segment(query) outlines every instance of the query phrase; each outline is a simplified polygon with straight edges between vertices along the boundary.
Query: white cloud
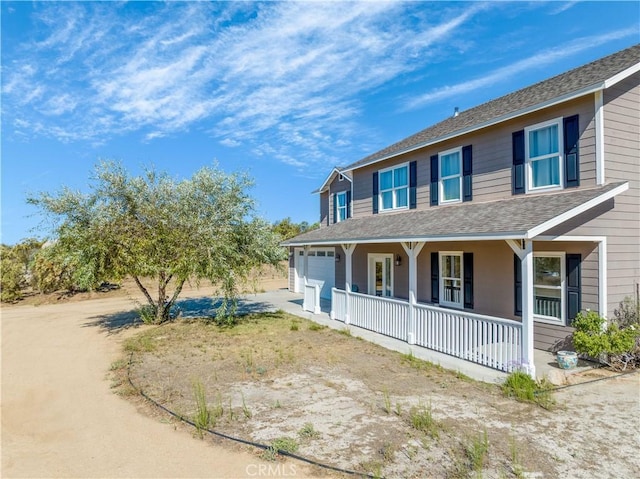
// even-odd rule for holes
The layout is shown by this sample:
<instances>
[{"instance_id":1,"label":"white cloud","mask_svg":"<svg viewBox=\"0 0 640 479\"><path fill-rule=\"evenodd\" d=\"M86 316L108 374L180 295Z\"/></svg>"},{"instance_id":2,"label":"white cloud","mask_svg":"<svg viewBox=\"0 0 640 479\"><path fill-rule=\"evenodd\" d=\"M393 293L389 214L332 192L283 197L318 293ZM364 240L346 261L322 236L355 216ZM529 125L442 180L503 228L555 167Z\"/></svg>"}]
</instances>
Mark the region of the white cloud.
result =
<instances>
[{"instance_id":1,"label":"white cloud","mask_svg":"<svg viewBox=\"0 0 640 479\"><path fill-rule=\"evenodd\" d=\"M221 145L232 148L240 146L242 144L240 141L233 139L229 138L225 138L219 142Z\"/></svg>"},{"instance_id":2,"label":"white cloud","mask_svg":"<svg viewBox=\"0 0 640 479\"><path fill-rule=\"evenodd\" d=\"M48 3L38 4L31 40L8 52L3 48L3 112L28 124L32 135L45 135L64 141L107 141L110 137L135 131L148 141L196 127L207 130L224 147L248 146L257 155L275 158L299 168L310 163L345 163L340 154L345 148L355 148L350 140L354 132L363 133L361 95L378 90L456 50L451 40L459 40L480 13L496 8L494 3L410 3L377 2L269 2L254 4L246 2L174 2L147 5L142 8L123 2ZM429 92L409 107L473 90L541 64L565 57L583 47L576 43L575 50L545 52L484 77Z\"/></svg>"},{"instance_id":3,"label":"white cloud","mask_svg":"<svg viewBox=\"0 0 640 479\"><path fill-rule=\"evenodd\" d=\"M561 4L549 12L552 15L556 15L565 11L573 7L579 3L581 3L577 0L573 1L559 2L557 2Z\"/></svg>"},{"instance_id":4,"label":"white cloud","mask_svg":"<svg viewBox=\"0 0 640 479\"><path fill-rule=\"evenodd\" d=\"M539 68L608 42L637 34L637 29L629 28L601 35L579 38L558 48L552 48L504 67L495 70L487 75L463 82L439 88L420 96L406 100L405 109L409 110L422 107L428 103L440 101L472 92L482 88L502 82L516 75L535 68Z\"/></svg>"}]
</instances>

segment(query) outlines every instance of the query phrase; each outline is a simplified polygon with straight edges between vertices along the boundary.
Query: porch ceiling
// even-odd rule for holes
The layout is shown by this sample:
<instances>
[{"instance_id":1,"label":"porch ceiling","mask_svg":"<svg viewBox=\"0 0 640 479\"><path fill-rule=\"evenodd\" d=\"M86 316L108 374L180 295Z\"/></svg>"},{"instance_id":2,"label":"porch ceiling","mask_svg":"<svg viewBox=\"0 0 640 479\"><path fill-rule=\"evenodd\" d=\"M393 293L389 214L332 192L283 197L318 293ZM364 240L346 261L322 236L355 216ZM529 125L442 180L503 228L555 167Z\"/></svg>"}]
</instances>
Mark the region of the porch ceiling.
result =
<instances>
[{"instance_id":1,"label":"porch ceiling","mask_svg":"<svg viewBox=\"0 0 640 479\"><path fill-rule=\"evenodd\" d=\"M530 239L612 198L629 188L627 182L618 182L596 187L548 194L524 195L496 201L477 203L467 203L394 213L383 213L360 218L351 218L342 222L305 233L282 243L286 246L295 246L320 244L395 242L404 241L484 240L493 239Z\"/></svg>"}]
</instances>

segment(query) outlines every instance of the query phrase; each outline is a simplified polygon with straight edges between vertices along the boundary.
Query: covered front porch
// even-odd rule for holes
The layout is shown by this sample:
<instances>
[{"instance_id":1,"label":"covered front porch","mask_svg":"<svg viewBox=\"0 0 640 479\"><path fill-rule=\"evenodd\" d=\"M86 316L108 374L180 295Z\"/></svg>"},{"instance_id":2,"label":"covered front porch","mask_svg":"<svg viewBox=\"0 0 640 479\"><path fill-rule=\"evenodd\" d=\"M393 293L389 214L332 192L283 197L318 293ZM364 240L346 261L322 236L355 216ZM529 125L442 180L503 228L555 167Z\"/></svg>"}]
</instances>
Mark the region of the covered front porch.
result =
<instances>
[{"instance_id":1,"label":"covered front porch","mask_svg":"<svg viewBox=\"0 0 640 479\"><path fill-rule=\"evenodd\" d=\"M307 255L314 247L334 248L335 286L331 291L331 316L334 321L363 328L420 347L505 372L520 369L536 377L535 347L552 351L569 347L572 320L579 311L589 308L607 315L607 237L572 235L577 225L602 212L592 210L626 189L628 184L613 184L590 189L531 196L478 204L471 203L404 213L353 218L328 227L309 232L287 241L286 245L297 248L304 282L305 309L316 312L319 307L319 286L307 283L308 264Z\"/></svg>"},{"instance_id":2,"label":"covered front porch","mask_svg":"<svg viewBox=\"0 0 640 479\"><path fill-rule=\"evenodd\" d=\"M575 313L584 307L603 308L606 302L601 295L604 290L606 255L606 238L596 237L587 238L538 236L536 240L520 239L451 240L358 242L342 243L335 246L336 275L339 279L330 294L330 316L332 320L387 336L403 342L507 373L519 369L536 376L535 348L551 349L542 345L570 337L571 329L567 326ZM304 309L316 313L321 311L320 285L304 283ZM596 289L581 294L582 267ZM541 285L541 266L544 280L559 287ZM546 271L551 265L550 257L559 271ZM576 257L578 262L572 270Z\"/></svg>"}]
</instances>

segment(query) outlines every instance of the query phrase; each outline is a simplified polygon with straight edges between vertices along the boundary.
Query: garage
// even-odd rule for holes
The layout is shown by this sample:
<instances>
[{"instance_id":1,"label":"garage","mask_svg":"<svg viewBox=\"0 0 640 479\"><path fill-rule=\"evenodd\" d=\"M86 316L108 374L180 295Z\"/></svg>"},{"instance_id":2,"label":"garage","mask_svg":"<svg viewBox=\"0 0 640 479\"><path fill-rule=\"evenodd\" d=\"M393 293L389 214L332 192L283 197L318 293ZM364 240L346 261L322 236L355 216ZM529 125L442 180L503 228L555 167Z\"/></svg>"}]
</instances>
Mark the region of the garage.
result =
<instances>
[{"instance_id":1,"label":"garage","mask_svg":"<svg viewBox=\"0 0 640 479\"><path fill-rule=\"evenodd\" d=\"M307 283L313 285L319 285L321 288L320 294L321 298L331 299L331 290L335 284L335 253L334 248L309 248L308 253L308 266ZM296 247L295 252L296 292L303 293L304 281L304 250Z\"/></svg>"}]
</instances>

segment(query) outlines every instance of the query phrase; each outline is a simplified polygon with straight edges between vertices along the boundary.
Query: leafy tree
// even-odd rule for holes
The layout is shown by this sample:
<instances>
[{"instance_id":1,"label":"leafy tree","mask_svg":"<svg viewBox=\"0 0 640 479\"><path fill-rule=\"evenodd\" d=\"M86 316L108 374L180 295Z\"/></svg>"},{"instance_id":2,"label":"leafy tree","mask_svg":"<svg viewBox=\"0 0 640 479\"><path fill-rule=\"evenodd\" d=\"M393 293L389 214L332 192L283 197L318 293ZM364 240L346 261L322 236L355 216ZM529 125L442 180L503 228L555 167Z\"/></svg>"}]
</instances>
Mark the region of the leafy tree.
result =
<instances>
[{"instance_id":1,"label":"leafy tree","mask_svg":"<svg viewBox=\"0 0 640 479\"><path fill-rule=\"evenodd\" d=\"M308 222L304 221L300 223L296 223L292 222L291 218L287 217L282 220L275 222L273 226L273 232L278 234L284 240L292 238L307 231L319 228L319 223L309 224Z\"/></svg>"},{"instance_id":2,"label":"leafy tree","mask_svg":"<svg viewBox=\"0 0 640 479\"><path fill-rule=\"evenodd\" d=\"M83 270L82 265L77 262L81 259L76 255L70 254L59 247L58 243L53 243L44 247L36 253L31 266L31 283L33 288L41 293L48 293L60 290L74 291L92 289L97 284L83 284L82 278L79 273Z\"/></svg>"},{"instance_id":3,"label":"leafy tree","mask_svg":"<svg viewBox=\"0 0 640 479\"><path fill-rule=\"evenodd\" d=\"M44 193L28 198L28 202L36 206L49 218L56 237L56 254L67 257L67 263L74 265L74 281L89 288L107 280L118 280L128 275L132 276L146 299L153 323L169 321L171 309L188 279L207 279L219 286L225 298L218 314L227 318L234 308L238 282L246 277L254 267L267 263L275 264L282 259L282 249L278 247L278 240L267 223L254 216L254 200L246 193L252 182L245 174L226 174L216 168L202 168L189 179L177 181L165 174L148 168L141 176L130 176L118 163L102 162L96 166L89 194L83 194L66 188L54 194ZM141 283L143 278L153 279L157 284L156 296ZM170 295L169 286L171 279L175 287Z\"/></svg>"},{"instance_id":4,"label":"leafy tree","mask_svg":"<svg viewBox=\"0 0 640 479\"><path fill-rule=\"evenodd\" d=\"M0 300L4 302L14 301L21 298L23 288L27 285L31 270L31 264L34 256L41 247L43 242L33 238L28 238L13 246L1 245L0 253L1 259L0 294Z\"/></svg>"}]
</instances>

